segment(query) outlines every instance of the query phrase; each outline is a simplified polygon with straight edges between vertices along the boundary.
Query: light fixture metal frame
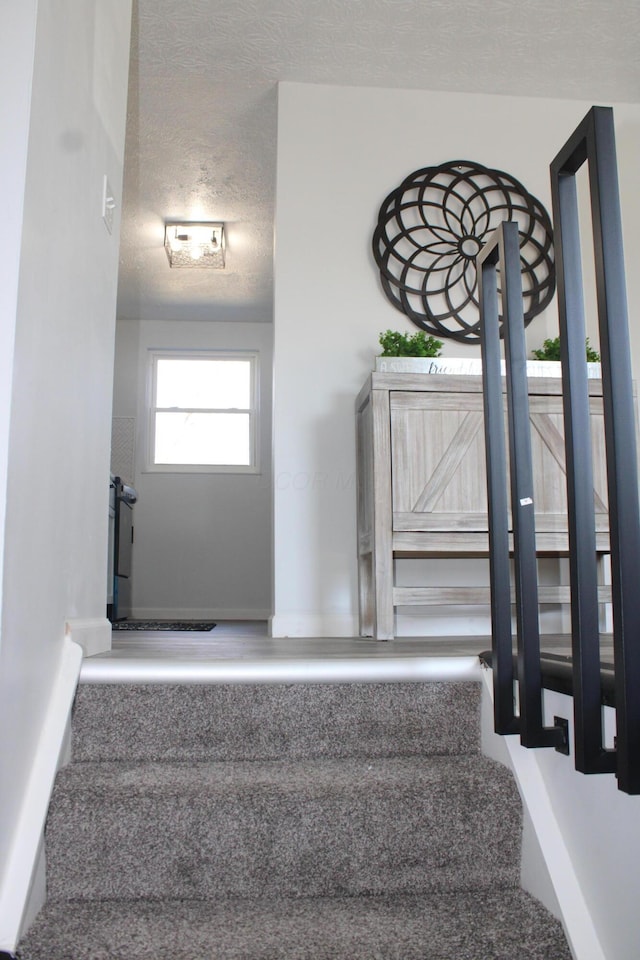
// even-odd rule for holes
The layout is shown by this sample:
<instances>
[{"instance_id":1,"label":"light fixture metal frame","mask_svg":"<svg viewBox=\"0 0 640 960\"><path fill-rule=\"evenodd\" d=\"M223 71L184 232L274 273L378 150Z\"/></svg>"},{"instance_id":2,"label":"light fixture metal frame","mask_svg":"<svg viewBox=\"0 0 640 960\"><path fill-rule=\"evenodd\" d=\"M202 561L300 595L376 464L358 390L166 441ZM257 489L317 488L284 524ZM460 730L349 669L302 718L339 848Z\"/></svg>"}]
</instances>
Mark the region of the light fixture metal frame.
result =
<instances>
[{"instance_id":1,"label":"light fixture metal frame","mask_svg":"<svg viewBox=\"0 0 640 960\"><path fill-rule=\"evenodd\" d=\"M225 226L223 222L195 221L165 221L164 244L170 268L224 269L226 265L226 247ZM211 241L196 239L193 233L205 231L211 235Z\"/></svg>"}]
</instances>

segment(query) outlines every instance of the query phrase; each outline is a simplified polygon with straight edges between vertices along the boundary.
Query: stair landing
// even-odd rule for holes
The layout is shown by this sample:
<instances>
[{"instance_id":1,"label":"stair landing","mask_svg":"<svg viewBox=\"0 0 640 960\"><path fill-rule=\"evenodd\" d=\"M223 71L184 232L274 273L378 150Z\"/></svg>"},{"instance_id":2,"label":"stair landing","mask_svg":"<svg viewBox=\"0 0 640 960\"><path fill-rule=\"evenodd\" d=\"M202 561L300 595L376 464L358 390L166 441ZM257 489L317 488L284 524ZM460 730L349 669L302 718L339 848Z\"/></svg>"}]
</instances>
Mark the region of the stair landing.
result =
<instances>
[{"instance_id":1,"label":"stair landing","mask_svg":"<svg viewBox=\"0 0 640 960\"><path fill-rule=\"evenodd\" d=\"M479 653L492 647L490 636L457 636L401 637L385 642L362 638L270 638L266 621L224 621L208 632L115 631L111 651L84 659L80 683L162 683L166 682L203 683L353 682L451 680L476 680L480 678ZM551 653L570 653L570 638L565 636L543 637L543 647Z\"/></svg>"}]
</instances>

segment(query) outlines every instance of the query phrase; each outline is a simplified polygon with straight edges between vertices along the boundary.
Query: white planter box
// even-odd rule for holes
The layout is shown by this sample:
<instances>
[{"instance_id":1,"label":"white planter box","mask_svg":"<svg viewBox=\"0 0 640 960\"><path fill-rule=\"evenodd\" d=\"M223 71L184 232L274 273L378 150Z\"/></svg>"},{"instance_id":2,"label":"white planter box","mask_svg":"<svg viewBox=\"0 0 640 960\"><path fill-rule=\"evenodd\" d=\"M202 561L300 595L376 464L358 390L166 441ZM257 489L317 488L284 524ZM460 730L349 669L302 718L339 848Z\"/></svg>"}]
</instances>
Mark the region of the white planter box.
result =
<instances>
[{"instance_id":1,"label":"white planter box","mask_svg":"<svg viewBox=\"0 0 640 960\"><path fill-rule=\"evenodd\" d=\"M480 358L463 358L449 357L427 358L401 357L388 357L376 356L375 361L375 368L376 372L393 373L415 373L469 375L482 375L482 363ZM561 378L561 361L550 361L530 360L526 362L528 376ZM587 363L588 378L601 379L601 363ZM502 360L502 370L504 374L505 364Z\"/></svg>"},{"instance_id":2,"label":"white planter box","mask_svg":"<svg viewBox=\"0 0 640 960\"><path fill-rule=\"evenodd\" d=\"M440 358L398 357L388 357L376 356L375 361L375 369L377 372L394 373L429 373L442 372L438 369L434 368L434 365L439 363Z\"/></svg>"}]
</instances>

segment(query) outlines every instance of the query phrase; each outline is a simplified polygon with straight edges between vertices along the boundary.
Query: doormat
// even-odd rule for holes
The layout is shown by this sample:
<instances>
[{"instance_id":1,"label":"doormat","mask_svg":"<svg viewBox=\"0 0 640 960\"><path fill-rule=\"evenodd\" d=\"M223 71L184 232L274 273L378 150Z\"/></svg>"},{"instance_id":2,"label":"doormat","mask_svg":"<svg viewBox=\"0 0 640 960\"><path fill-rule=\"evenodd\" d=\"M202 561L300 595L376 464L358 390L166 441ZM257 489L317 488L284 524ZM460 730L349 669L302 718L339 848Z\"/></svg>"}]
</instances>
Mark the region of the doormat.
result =
<instances>
[{"instance_id":1,"label":"doormat","mask_svg":"<svg viewBox=\"0 0 640 960\"><path fill-rule=\"evenodd\" d=\"M112 622L112 630L119 631L189 631L205 632L212 630L217 624L211 621L192 621L188 620L178 621L150 620L124 620Z\"/></svg>"}]
</instances>

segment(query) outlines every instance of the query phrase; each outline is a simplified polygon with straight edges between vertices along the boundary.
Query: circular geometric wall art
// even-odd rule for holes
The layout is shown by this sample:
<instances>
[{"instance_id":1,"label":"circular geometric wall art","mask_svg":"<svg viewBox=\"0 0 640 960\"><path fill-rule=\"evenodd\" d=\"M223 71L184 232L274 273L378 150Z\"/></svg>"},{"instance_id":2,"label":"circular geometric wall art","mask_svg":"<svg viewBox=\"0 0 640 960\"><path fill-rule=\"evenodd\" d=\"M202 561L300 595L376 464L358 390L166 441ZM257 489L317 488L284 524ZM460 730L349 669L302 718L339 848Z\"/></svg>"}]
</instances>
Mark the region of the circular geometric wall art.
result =
<instances>
[{"instance_id":1,"label":"circular geometric wall art","mask_svg":"<svg viewBox=\"0 0 640 960\"><path fill-rule=\"evenodd\" d=\"M525 319L526 325L550 303L555 289L555 272L551 221L543 205L516 179L503 171L489 169L478 163L461 160L422 169L411 174L382 202L373 239L373 253L380 272L382 286L388 299L416 325L430 334L465 342L477 342L480 337L477 276L475 258L494 229L505 219L518 222Z\"/></svg>"}]
</instances>

